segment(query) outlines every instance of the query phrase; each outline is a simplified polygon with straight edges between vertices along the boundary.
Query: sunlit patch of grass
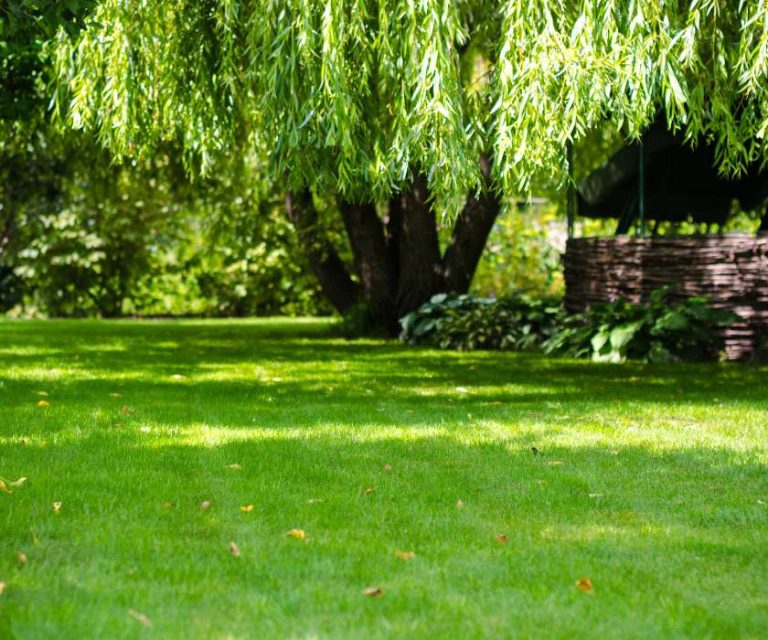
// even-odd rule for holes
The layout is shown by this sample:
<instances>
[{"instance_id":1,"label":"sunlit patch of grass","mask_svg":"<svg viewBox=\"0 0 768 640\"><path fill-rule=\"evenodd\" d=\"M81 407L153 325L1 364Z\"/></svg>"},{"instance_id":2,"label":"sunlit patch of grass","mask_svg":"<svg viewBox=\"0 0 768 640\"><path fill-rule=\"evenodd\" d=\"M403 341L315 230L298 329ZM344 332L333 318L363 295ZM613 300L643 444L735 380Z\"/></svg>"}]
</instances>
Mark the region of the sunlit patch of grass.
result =
<instances>
[{"instance_id":1,"label":"sunlit patch of grass","mask_svg":"<svg viewBox=\"0 0 768 640\"><path fill-rule=\"evenodd\" d=\"M0 322L0 477L29 481L0 498L0 638L176 638L575 637L762 637L768 628L768 404L766 368L730 365L620 366L547 359L527 354L434 352L377 341L349 342L330 336L328 321ZM285 534L294 528L307 532L305 541ZM575 585L585 577L594 588L586 593ZM363 596L366 587L381 588L380 597Z\"/></svg>"}]
</instances>

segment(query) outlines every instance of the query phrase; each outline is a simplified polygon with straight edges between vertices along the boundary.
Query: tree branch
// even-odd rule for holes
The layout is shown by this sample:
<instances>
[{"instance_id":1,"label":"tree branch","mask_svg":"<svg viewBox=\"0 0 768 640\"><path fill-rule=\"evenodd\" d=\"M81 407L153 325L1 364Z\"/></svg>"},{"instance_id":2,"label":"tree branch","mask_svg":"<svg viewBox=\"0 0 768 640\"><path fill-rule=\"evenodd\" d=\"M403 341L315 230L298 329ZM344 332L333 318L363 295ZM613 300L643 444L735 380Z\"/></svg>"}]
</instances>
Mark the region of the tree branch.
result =
<instances>
[{"instance_id":1,"label":"tree branch","mask_svg":"<svg viewBox=\"0 0 768 640\"><path fill-rule=\"evenodd\" d=\"M490 233L500 210L500 202L498 196L490 189L490 160L485 156L481 156L480 161L486 184L483 192L469 196L464 208L456 221L450 241L443 258L443 274L445 291L463 293L467 291L480 259Z\"/></svg>"},{"instance_id":2,"label":"tree branch","mask_svg":"<svg viewBox=\"0 0 768 640\"><path fill-rule=\"evenodd\" d=\"M418 175L414 181L410 192L401 193L395 209L391 212L399 221L398 240L398 283L395 297L398 315L402 316L421 305L442 288L442 269L435 213L428 201L428 191L425 176Z\"/></svg>"},{"instance_id":3,"label":"tree branch","mask_svg":"<svg viewBox=\"0 0 768 640\"><path fill-rule=\"evenodd\" d=\"M312 200L311 192L307 189L299 193L288 193L285 198L286 213L299 235L300 243L324 292L338 312L344 314L359 300L360 288L351 278L343 261L319 225L317 211Z\"/></svg>"},{"instance_id":4,"label":"tree branch","mask_svg":"<svg viewBox=\"0 0 768 640\"><path fill-rule=\"evenodd\" d=\"M339 206L353 253L356 272L360 279L365 299L372 305L377 316L389 325L396 325L397 319L392 317L393 286L393 277L384 222L379 218L374 203L356 204L339 200Z\"/></svg>"}]
</instances>

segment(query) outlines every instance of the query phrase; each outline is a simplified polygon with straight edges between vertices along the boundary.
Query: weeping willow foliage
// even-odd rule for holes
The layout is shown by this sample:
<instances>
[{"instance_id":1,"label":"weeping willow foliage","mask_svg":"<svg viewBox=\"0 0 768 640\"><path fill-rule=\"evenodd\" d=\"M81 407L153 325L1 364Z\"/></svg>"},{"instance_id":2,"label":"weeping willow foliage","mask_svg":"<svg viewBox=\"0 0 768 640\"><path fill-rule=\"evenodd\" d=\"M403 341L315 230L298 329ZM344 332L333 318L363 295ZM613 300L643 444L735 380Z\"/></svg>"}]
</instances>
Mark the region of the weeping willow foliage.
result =
<instances>
[{"instance_id":1,"label":"weeping willow foliage","mask_svg":"<svg viewBox=\"0 0 768 640\"><path fill-rule=\"evenodd\" d=\"M542 174L561 181L566 163L565 146L609 121L629 137L636 136L663 111L671 128L682 130L692 144L703 139L715 143L721 170L732 173L768 158L768 0L103 0L76 41L61 33L55 44L57 84L53 102L55 113L76 127L96 129L104 143L121 155L147 155L160 140L181 140L188 166L209 170L221 154L237 153L248 144L269 155L275 172L289 187L308 186L361 200L382 199L411 182L416 171L425 175L435 197L460 198L483 183L477 157L482 153L492 157L493 186L506 193L520 193Z\"/></svg>"}]
</instances>

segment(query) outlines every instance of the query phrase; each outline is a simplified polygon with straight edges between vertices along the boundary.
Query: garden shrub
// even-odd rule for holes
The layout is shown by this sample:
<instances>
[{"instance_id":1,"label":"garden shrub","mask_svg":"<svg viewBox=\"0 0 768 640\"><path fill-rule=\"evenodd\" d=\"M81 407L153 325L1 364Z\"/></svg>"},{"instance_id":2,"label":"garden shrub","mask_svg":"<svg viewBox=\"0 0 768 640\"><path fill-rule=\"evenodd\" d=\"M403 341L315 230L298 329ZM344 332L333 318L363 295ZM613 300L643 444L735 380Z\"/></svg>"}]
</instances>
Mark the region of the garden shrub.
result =
<instances>
[{"instance_id":1,"label":"garden shrub","mask_svg":"<svg viewBox=\"0 0 768 640\"><path fill-rule=\"evenodd\" d=\"M463 350L488 349L525 351L537 348L556 331L562 311L555 301L535 300L523 295L519 295L502 299L462 312L451 310L441 322L435 336L435 344L441 348Z\"/></svg>"},{"instance_id":2,"label":"garden shrub","mask_svg":"<svg viewBox=\"0 0 768 640\"><path fill-rule=\"evenodd\" d=\"M710 308L705 298L693 297L676 304L668 304L669 287L652 292L648 304L635 304L622 299L594 306L584 313L568 315L556 301L534 299L522 294L496 300L468 295L442 294L435 296L427 303L401 320L401 339L410 344L419 344L458 350L493 349L522 351L539 349L548 354L607 362L621 362L628 359L655 362L716 359L723 347L723 340L717 331L740 318L730 311Z\"/></svg>"},{"instance_id":3,"label":"garden shrub","mask_svg":"<svg viewBox=\"0 0 768 640\"><path fill-rule=\"evenodd\" d=\"M492 304L494 300L487 298L482 298L469 294L451 294L441 293L435 295L426 303L400 320L401 330L400 339L409 344L438 345L437 339L439 335L438 330L442 321L450 315L459 315L481 307L485 307Z\"/></svg>"},{"instance_id":4,"label":"garden shrub","mask_svg":"<svg viewBox=\"0 0 768 640\"><path fill-rule=\"evenodd\" d=\"M692 297L673 305L667 303L670 288L666 287L652 292L648 304L637 304L621 299L608 303L595 305L586 312L566 317L561 327L544 345L544 352L572 357L589 357L595 361L620 362L629 359L650 362L666 362L674 360L705 360L716 359L723 348L723 341L716 329L728 326L740 318L731 311L710 308L704 297Z\"/></svg>"}]
</instances>

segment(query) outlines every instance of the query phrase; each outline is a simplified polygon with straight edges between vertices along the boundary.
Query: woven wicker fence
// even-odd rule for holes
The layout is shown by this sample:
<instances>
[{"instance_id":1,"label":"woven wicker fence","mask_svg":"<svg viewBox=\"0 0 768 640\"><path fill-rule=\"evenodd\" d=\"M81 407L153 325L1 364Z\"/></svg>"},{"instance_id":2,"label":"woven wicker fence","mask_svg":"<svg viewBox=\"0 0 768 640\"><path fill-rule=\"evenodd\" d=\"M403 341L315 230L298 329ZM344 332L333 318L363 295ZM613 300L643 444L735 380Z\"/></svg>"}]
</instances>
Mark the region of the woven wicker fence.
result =
<instances>
[{"instance_id":1,"label":"woven wicker fence","mask_svg":"<svg viewBox=\"0 0 768 640\"><path fill-rule=\"evenodd\" d=\"M645 238L623 236L569 239L564 257L564 271L566 287L566 308L579 312L594 303L623 297L634 302L645 301L652 291L666 285L674 287L670 297L706 296L712 306L731 309L744 319L723 331L726 345L726 356L730 359L747 359L753 357L761 341L768 333L768 238L745 235L670 236Z\"/></svg>"}]
</instances>

